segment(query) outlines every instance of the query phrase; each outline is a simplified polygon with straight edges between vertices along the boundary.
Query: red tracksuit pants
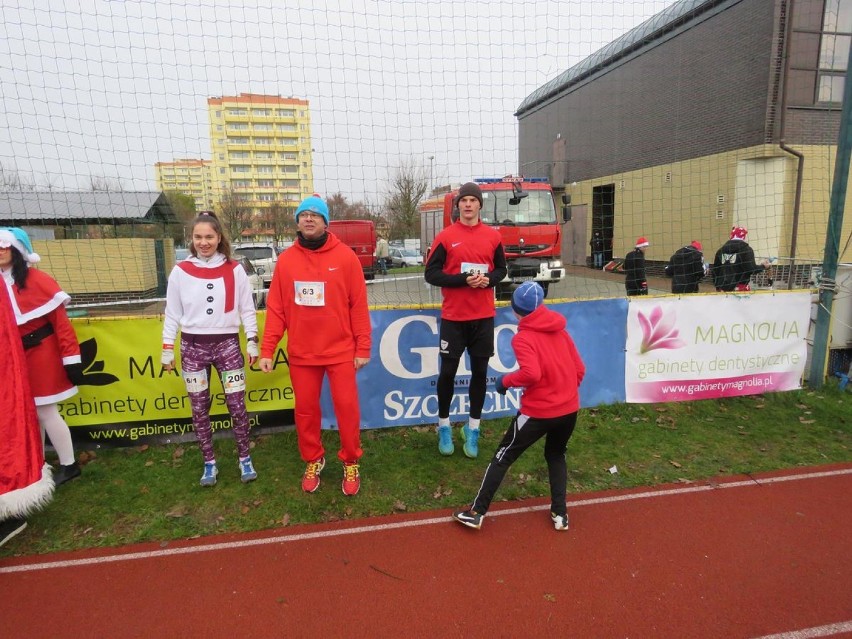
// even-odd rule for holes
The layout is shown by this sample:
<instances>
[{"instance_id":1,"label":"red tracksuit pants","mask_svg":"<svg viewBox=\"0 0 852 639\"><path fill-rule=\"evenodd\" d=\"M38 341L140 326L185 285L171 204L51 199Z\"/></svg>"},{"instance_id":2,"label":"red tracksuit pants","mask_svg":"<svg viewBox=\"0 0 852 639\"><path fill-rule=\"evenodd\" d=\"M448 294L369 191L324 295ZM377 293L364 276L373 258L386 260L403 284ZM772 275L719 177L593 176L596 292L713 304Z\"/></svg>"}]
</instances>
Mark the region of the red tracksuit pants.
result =
<instances>
[{"instance_id":1,"label":"red tracksuit pants","mask_svg":"<svg viewBox=\"0 0 852 639\"><path fill-rule=\"evenodd\" d=\"M295 397L295 418L300 454L304 462L310 462L325 456L325 452L321 439L321 413L320 400L323 377L327 374L340 437L341 447L337 457L344 462L357 462L363 454L360 444L360 412L355 368L352 360L338 364L316 366L290 365L290 375Z\"/></svg>"}]
</instances>

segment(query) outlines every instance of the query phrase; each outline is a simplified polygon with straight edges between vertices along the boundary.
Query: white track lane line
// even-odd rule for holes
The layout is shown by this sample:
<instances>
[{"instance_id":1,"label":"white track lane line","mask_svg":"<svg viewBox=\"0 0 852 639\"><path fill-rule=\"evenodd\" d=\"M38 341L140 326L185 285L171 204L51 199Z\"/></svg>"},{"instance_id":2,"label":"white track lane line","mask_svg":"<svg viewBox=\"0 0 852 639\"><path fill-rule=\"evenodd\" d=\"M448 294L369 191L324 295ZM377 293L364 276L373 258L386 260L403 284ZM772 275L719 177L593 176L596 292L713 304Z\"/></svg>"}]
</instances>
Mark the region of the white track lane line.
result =
<instances>
[{"instance_id":1,"label":"white track lane line","mask_svg":"<svg viewBox=\"0 0 852 639\"><path fill-rule=\"evenodd\" d=\"M117 554L81 559L25 564L0 567L0 574L67 568L125 561L244 548L272 544L296 542L320 538L339 537L358 534L447 523L451 517L441 517L353 527L306 533L276 535L255 539L199 545L134 553ZM574 508L592 505L661 497L700 492L820 478L852 474L852 468L788 475L714 484L705 484L672 489L642 492L570 501L567 507ZM489 512L488 517L506 516L549 509L549 504L505 509Z\"/></svg>"},{"instance_id":2,"label":"white track lane line","mask_svg":"<svg viewBox=\"0 0 852 639\"><path fill-rule=\"evenodd\" d=\"M822 626L763 636L754 639L809 639L834 636L839 634L852 632L852 621L846 621Z\"/></svg>"}]
</instances>

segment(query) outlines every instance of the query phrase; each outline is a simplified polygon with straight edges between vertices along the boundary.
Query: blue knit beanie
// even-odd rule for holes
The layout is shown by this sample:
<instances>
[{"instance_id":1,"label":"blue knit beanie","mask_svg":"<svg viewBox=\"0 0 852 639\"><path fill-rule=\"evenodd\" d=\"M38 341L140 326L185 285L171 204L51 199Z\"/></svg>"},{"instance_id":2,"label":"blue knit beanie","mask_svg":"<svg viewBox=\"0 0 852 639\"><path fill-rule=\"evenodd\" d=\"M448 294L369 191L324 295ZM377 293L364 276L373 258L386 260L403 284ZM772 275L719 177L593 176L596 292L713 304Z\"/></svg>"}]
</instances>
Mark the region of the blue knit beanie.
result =
<instances>
[{"instance_id":1,"label":"blue knit beanie","mask_svg":"<svg viewBox=\"0 0 852 639\"><path fill-rule=\"evenodd\" d=\"M308 211L322 216L327 227L329 223L329 214L328 207L324 200L317 194L311 196L304 199L295 211L295 217L297 221L300 213Z\"/></svg>"},{"instance_id":2,"label":"blue knit beanie","mask_svg":"<svg viewBox=\"0 0 852 639\"><path fill-rule=\"evenodd\" d=\"M514 292L512 296L511 305L512 309L520 316L525 316L533 312L543 303L544 297L544 292L541 286L535 281L528 281L521 284Z\"/></svg>"}]
</instances>

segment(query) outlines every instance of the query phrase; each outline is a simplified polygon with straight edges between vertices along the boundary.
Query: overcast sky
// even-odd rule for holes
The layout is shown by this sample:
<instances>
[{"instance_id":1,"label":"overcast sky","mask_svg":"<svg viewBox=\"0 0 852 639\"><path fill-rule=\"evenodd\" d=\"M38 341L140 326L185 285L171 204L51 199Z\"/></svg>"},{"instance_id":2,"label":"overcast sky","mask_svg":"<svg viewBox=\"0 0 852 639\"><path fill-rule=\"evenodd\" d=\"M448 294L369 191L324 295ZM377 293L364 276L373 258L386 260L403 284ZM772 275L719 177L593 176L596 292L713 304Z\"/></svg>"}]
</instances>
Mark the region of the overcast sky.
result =
<instances>
[{"instance_id":1,"label":"overcast sky","mask_svg":"<svg viewBox=\"0 0 852 639\"><path fill-rule=\"evenodd\" d=\"M380 203L400 163L414 163L431 172L433 185L517 171L517 106L535 89L673 2L669 0L464 0L412 0L324 2L315 0L49 0L0 0L0 164L41 185L67 189L87 188L92 177L119 180L127 190L154 190L154 162L185 158L210 158L206 98L250 92L309 99L312 122L315 189L325 195L341 192L350 199Z\"/></svg>"}]
</instances>

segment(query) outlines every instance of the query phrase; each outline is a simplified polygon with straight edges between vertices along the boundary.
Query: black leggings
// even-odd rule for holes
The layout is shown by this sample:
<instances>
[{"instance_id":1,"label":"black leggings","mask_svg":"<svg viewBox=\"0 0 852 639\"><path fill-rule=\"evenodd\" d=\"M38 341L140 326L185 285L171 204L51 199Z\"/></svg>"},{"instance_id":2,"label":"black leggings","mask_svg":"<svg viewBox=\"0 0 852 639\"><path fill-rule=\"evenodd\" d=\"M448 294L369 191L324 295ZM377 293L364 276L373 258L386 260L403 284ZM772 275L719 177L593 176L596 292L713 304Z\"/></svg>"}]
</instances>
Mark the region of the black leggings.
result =
<instances>
[{"instance_id":1,"label":"black leggings","mask_svg":"<svg viewBox=\"0 0 852 639\"><path fill-rule=\"evenodd\" d=\"M471 376L468 388L468 393L470 408L469 417L480 420L486 395L488 357L476 357L470 356ZM439 418L449 418L450 412L450 407L455 387L455 377L460 362L459 358L450 358L442 356L440 360L440 369L437 384L437 394L438 398Z\"/></svg>"},{"instance_id":2,"label":"black leggings","mask_svg":"<svg viewBox=\"0 0 852 639\"><path fill-rule=\"evenodd\" d=\"M558 516L566 514L567 469L565 458L566 447L575 427L577 416L576 412L556 418L543 419L528 417L519 413L512 422L487 468L480 488L472 507L476 513L486 514L493 498L510 466L518 459L523 452L541 438L545 437L544 457L547 463L551 496L551 511Z\"/></svg>"}]
</instances>

